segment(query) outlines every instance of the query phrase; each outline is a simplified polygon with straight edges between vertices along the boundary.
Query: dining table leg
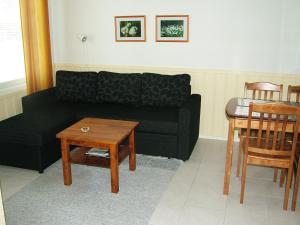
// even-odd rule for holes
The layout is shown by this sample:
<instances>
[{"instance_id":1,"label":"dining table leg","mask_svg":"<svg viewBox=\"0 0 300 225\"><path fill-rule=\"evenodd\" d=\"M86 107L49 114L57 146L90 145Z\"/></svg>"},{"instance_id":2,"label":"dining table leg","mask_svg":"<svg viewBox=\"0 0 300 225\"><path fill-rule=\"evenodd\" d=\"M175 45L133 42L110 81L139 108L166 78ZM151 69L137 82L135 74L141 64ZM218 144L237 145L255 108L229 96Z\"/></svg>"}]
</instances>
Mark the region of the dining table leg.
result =
<instances>
[{"instance_id":1,"label":"dining table leg","mask_svg":"<svg viewBox=\"0 0 300 225\"><path fill-rule=\"evenodd\" d=\"M225 168L224 181L223 193L224 195L228 195L229 191L230 179L232 163L233 148L234 136L234 119L229 119L228 139L227 145L226 160Z\"/></svg>"}]
</instances>

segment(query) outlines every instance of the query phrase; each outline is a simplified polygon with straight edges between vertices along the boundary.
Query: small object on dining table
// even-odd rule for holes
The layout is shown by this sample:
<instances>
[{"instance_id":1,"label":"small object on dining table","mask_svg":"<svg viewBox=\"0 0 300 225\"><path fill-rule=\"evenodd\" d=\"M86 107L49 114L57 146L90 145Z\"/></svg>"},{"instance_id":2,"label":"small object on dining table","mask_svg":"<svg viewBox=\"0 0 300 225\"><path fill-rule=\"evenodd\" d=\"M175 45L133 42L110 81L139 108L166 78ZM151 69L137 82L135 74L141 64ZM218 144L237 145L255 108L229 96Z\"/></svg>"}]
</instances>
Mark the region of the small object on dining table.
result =
<instances>
[{"instance_id":1,"label":"small object on dining table","mask_svg":"<svg viewBox=\"0 0 300 225\"><path fill-rule=\"evenodd\" d=\"M259 99L254 99L242 98L238 98L238 102L237 104L238 106L249 107L250 103L263 103L270 102L265 100Z\"/></svg>"},{"instance_id":2,"label":"small object on dining table","mask_svg":"<svg viewBox=\"0 0 300 225\"><path fill-rule=\"evenodd\" d=\"M87 133L90 129L90 127L81 127L80 130L85 133Z\"/></svg>"},{"instance_id":3,"label":"small object on dining table","mask_svg":"<svg viewBox=\"0 0 300 225\"><path fill-rule=\"evenodd\" d=\"M249 112L249 107L236 106L236 108L234 114L237 115L244 116L248 116ZM259 113L255 112L254 112L251 114L255 117L259 117L260 115Z\"/></svg>"}]
</instances>

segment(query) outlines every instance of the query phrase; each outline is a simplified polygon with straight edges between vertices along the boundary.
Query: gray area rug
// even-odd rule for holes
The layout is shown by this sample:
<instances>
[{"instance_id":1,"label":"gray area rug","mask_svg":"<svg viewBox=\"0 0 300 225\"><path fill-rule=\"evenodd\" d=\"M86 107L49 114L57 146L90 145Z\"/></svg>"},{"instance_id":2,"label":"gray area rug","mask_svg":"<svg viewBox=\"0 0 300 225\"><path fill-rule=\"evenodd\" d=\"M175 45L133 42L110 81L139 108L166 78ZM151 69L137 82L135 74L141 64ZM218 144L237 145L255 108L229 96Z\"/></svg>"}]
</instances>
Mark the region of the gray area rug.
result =
<instances>
[{"instance_id":1,"label":"gray area rug","mask_svg":"<svg viewBox=\"0 0 300 225\"><path fill-rule=\"evenodd\" d=\"M128 158L120 165L119 172L120 182L119 180L120 190L118 194L112 194L110 188L110 172L108 169L72 164L72 172L73 184L69 187L63 185L62 170L61 161L58 161L45 171L41 176L4 202L7 225L147 225L150 218L164 191L181 163L179 160L156 157L137 155L137 168L135 172L128 171Z\"/></svg>"}]
</instances>

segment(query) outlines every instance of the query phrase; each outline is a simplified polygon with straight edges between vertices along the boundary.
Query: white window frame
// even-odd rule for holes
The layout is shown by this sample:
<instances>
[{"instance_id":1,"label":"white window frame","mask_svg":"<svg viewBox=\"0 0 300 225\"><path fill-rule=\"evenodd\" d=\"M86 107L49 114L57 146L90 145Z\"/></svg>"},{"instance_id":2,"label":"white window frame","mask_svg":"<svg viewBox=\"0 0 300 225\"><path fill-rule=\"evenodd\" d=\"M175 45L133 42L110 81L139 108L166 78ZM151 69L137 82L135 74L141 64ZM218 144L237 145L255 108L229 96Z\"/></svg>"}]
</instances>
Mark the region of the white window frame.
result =
<instances>
[{"instance_id":1,"label":"white window frame","mask_svg":"<svg viewBox=\"0 0 300 225\"><path fill-rule=\"evenodd\" d=\"M21 73L24 73L23 76L17 77L11 77L14 78L9 80L3 81L1 79L0 86L0 96L11 94L14 92L17 92L26 90L25 66L25 61L23 64L24 69ZM21 41L20 45L22 45L22 51L24 56L24 50L22 40L21 19L21 17L19 17L19 24L15 24L17 20L16 17L15 20L10 17L7 15L8 17L6 22L5 18L3 22L4 30L4 41L6 40L5 31L6 31L5 26L7 22L8 25L11 23L16 25L17 27L14 28L20 28L20 32L17 32L17 36L21 35ZM11 5L13 11L11 12L11 16L15 17L15 16L19 14L19 8L18 10L14 8L15 4L19 4L20 3L16 3L20 0L15 0L13 1L17 1ZM7 28L7 32L11 31L9 26ZM21 72L16 71L17 75L22 75L19 73ZM8 75L8 79L10 74L2 74L2 76L7 75ZM8 73L10 72L1 71L4 73ZM5 0L4 3L4 8L2 9L5 9ZM7 1L8 2L13 3L8 0ZM23 59L24 61L24 57L23 55ZM8 12L10 12L9 9ZM11 30L14 31L14 29Z\"/></svg>"}]
</instances>

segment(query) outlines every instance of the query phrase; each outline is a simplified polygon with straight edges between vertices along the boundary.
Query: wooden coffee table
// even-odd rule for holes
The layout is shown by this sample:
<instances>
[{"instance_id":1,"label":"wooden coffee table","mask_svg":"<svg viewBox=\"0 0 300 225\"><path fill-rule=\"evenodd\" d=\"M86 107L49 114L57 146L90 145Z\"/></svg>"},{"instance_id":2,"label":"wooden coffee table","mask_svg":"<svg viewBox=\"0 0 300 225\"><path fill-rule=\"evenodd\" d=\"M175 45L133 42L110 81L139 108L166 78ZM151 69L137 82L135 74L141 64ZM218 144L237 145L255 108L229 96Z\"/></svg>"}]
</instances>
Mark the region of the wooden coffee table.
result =
<instances>
[{"instance_id":1,"label":"wooden coffee table","mask_svg":"<svg viewBox=\"0 0 300 225\"><path fill-rule=\"evenodd\" d=\"M136 167L135 142L135 127L140 123L138 122L117 120L113 120L92 118L85 118L57 134L56 137L61 139L61 145L63 169L64 184L68 186L72 184L71 164L70 149L70 145L91 148L100 148L109 149L110 155L110 162L109 162L111 174L111 191L116 194L119 190L119 174L118 170L119 164L119 147L128 137L129 170L134 171ZM82 132L81 127L89 127L88 132Z\"/></svg>"}]
</instances>

